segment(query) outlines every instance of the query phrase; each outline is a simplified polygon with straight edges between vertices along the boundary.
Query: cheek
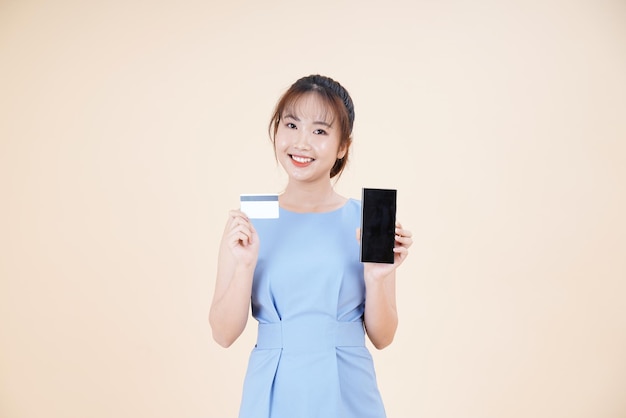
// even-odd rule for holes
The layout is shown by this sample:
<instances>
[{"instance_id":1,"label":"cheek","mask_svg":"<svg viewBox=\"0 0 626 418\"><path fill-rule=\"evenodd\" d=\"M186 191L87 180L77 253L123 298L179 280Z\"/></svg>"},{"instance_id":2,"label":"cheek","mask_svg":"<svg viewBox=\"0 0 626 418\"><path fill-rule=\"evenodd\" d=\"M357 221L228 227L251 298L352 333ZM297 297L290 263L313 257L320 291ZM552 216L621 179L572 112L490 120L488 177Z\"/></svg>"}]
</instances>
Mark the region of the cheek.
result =
<instances>
[{"instance_id":1,"label":"cheek","mask_svg":"<svg viewBox=\"0 0 626 418\"><path fill-rule=\"evenodd\" d=\"M276 151L284 149L286 144L286 140L285 135L281 134L279 130L275 136L274 141L274 147Z\"/></svg>"},{"instance_id":2,"label":"cheek","mask_svg":"<svg viewBox=\"0 0 626 418\"><path fill-rule=\"evenodd\" d=\"M334 140L327 141L323 144L324 150L324 152L331 154L335 157L337 157L340 151L340 141L337 139L332 139Z\"/></svg>"},{"instance_id":3,"label":"cheek","mask_svg":"<svg viewBox=\"0 0 626 418\"><path fill-rule=\"evenodd\" d=\"M288 144L284 141L280 142L281 141L277 141L275 145L275 152L278 154L279 158L284 155L285 155L289 148Z\"/></svg>"},{"instance_id":4,"label":"cheek","mask_svg":"<svg viewBox=\"0 0 626 418\"><path fill-rule=\"evenodd\" d=\"M332 143L325 142L316 147L318 148L318 152L322 154L332 154L336 148Z\"/></svg>"}]
</instances>

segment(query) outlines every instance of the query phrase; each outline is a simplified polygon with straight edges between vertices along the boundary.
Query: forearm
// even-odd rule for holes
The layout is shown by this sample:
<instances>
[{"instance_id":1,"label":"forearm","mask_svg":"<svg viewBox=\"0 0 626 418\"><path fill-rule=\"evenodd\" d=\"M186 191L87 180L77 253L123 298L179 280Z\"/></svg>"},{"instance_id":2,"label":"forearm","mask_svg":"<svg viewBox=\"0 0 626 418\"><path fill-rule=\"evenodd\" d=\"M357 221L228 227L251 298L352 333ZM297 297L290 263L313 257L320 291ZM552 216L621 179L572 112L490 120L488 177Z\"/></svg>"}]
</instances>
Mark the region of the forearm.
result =
<instances>
[{"instance_id":1,"label":"forearm","mask_svg":"<svg viewBox=\"0 0 626 418\"><path fill-rule=\"evenodd\" d=\"M253 269L242 267L233 269L226 279L220 271L217 280L225 283L221 290L215 293L209 316L209 320L212 330L213 338L222 346L227 347L231 345L241 334L245 328L249 315Z\"/></svg>"},{"instance_id":2,"label":"forearm","mask_svg":"<svg viewBox=\"0 0 626 418\"><path fill-rule=\"evenodd\" d=\"M398 319L396 305L395 282L395 272L381 280L365 280L366 288L366 295L364 319L367 333L374 346L378 349L384 348L393 342L398 323Z\"/></svg>"}]
</instances>

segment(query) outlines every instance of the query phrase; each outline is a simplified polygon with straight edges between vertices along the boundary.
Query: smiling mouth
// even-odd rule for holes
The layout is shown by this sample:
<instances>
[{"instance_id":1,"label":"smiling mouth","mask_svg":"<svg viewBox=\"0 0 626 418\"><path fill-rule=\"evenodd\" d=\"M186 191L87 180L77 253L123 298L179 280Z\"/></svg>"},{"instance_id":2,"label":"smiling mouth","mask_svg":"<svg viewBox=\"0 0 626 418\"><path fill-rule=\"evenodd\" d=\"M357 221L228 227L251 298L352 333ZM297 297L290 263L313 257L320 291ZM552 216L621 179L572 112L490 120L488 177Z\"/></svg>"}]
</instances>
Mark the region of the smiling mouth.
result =
<instances>
[{"instance_id":1,"label":"smiling mouth","mask_svg":"<svg viewBox=\"0 0 626 418\"><path fill-rule=\"evenodd\" d=\"M291 159L298 163L302 164L306 164L310 163L314 161L314 159L309 157L304 157L290 154Z\"/></svg>"}]
</instances>

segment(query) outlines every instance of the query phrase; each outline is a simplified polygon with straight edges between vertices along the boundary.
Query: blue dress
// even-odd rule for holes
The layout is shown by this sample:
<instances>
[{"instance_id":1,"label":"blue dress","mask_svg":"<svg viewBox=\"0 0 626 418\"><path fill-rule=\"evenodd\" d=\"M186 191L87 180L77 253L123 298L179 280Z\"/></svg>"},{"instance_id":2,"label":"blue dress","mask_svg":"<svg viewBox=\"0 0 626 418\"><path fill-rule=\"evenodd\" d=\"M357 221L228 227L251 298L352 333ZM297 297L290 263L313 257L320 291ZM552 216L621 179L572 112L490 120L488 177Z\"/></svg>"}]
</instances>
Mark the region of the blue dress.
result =
<instances>
[{"instance_id":1,"label":"blue dress","mask_svg":"<svg viewBox=\"0 0 626 418\"><path fill-rule=\"evenodd\" d=\"M253 223L260 237L260 249L252 287L252 314L258 321L258 339L248 361L239 418L384 418L385 412L377 385L371 354L365 346L363 321L365 289L356 231L360 224L361 206L359 201L350 199L345 205L334 211L323 213L296 213L280 208L279 219L254 219Z\"/></svg>"}]
</instances>

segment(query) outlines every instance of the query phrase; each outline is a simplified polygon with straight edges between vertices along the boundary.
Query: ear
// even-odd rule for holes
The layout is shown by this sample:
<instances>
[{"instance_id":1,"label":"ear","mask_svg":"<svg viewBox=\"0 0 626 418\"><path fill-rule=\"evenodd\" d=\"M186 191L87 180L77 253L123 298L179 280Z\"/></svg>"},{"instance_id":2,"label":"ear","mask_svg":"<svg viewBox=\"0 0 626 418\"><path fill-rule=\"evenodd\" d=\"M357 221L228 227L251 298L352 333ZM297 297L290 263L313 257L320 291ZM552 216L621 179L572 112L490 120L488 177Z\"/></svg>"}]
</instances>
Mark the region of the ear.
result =
<instances>
[{"instance_id":1,"label":"ear","mask_svg":"<svg viewBox=\"0 0 626 418\"><path fill-rule=\"evenodd\" d=\"M337 159L343 159L346 155L348 151L349 147L349 144L343 144L345 145L340 145L340 146L337 153Z\"/></svg>"}]
</instances>

